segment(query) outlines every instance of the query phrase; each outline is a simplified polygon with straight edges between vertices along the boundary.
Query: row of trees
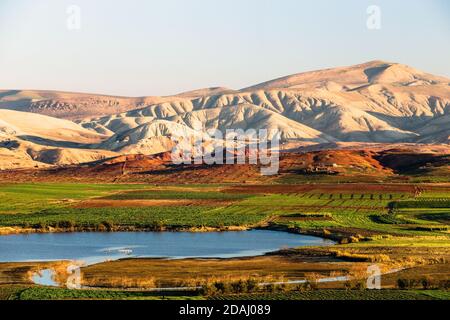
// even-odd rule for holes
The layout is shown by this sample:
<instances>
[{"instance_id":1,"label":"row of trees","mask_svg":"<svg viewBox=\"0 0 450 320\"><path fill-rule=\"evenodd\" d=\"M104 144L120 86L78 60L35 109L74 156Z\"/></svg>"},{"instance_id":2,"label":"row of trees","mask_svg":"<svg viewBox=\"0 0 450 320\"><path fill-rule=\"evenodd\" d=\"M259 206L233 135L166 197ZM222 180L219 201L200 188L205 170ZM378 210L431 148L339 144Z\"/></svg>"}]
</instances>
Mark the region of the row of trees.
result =
<instances>
[{"instance_id":1,"label":"row of trees","mask_svg":"<svg viewBox=\"0 0 450 320\"><path fill-rule=\"evenodd\" d=\"M272 293L276 292L299 291L308 291L317 289L317 283L312 281L307 281L304 283L295 286L291 285L271 283L264 284L260 284L260 282L254 279L249 279L245 280L241 280L229 282L221 281L217 281L203 285L201 291L202 294L211 296L214 295L233 294L254 293Z\"/></svg>"},{"instance_id":2,"label":"row of trees","mask_svg":"<svg viewBox=\"0 0 450 320\"><path fill-rule=\"evenodd\" d=\"M247 279L228 282L226 281L217 281L203 285L200 293L204 295L212 296L216 295L231 294L258 293L291 292L302 292L316 290L318 289L317 282L313 281L307 281L304 283L297 285L277 284L273 283L261 284L255 279ZM420 279L410 279L402 278L397 280L397 287L402 290L413 289L423 289L427 290L432 289L439 289L448 290L450 287L450 280L434 280L428 277L424 277ZM366 282L362 280L357 282L351 281L344 282L343 286L345 290L366 290Z\"/></svg>"},{"instance_id":3,"label":"row of trees","mask_svg":"<svg viewBox=\"0 0 450 320\"><path fill-rule=\"evenodd\" d=\"M397 286L398 288L403 290L408 289L414 289L421 288L426 290L429 289L441 289L448 290L450 287L450 280L434 280L428 277L424 277L420 279L413 279L401 278L397 280Z\"/></svg>"}]
</instances>

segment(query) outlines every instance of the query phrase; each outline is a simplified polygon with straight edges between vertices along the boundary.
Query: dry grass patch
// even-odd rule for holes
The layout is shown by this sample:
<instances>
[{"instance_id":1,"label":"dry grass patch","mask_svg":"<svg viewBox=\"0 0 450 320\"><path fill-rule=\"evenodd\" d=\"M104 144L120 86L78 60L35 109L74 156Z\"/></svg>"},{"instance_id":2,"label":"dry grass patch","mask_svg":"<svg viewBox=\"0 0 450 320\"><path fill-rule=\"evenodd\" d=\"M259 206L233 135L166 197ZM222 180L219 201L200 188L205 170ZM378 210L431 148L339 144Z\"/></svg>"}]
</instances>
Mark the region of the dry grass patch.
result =
<instances>
[{"instance_id":1,"label":"dry grass patch","mask_svg":"<svg viewBox=\"0 0 450 320\"><path fill-rule=\"evenodd\" d=\"M337 275L348 274L353 267L352 263L330 263L330 259L320 259L299 255L295 256L265 256L249 258L221 259L188 259L176 260L154 259L129 259L103 263L83 268L83 280L85 284L102 286L104 279L110 279L109 283L130 283L134 284L151 279L157 287L171 287L197 285L215 281L223 281L227 282L244 279L257 279L264 282L270 279L278 279L293 280L304 279L312 276L317 277L327 277Z\"/></svg>"}]
</instances>

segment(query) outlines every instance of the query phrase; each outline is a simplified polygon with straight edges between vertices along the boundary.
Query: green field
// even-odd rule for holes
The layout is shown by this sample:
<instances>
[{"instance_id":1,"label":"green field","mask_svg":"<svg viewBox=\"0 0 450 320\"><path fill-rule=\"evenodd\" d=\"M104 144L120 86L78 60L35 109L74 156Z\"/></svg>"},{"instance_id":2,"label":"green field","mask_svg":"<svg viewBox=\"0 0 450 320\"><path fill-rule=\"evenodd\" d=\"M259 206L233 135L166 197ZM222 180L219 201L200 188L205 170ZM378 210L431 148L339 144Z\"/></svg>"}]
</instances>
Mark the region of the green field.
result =
<instances>
[{"instance_id":1,"label":"green field","mask_svg":"<svg viewBox=\"0 0 450 320\"><path fill-rule=\"evenodd\" d=\"M179 190L172 190L146 190L125 192L104 197L103 199L116 200L158 200L165 199L169 200L176 199L191 199L214 200L238 200L247 198L251 196L246 194L239 194L225 193L217 191L204 191L196 189L187 191Z\"/></svg>"},{"instance_id":2,"label":"green field","mask_svg":"<svg viewBox=\"0 0 450 320\"><path fill-rule=\"evenodd\" d=\"M204 227L241 226L249 226L258 224L267 216L264 213L235 211L227 209L205 206L188 207L184 206L178 206L174 207L125 208L84 208L80 209L72 208L63 208L44 210L34 214L22 215L0 215L0 226L13 226L28 227L40 229L47 227L61 228L72 227L84 227L88 228L105 227L133 227L147 229L158 229L162 227L177 228Z\"/></svg>"},{"instance_id":3,"label":"green field","mask_svg":"<svg viewBox=\"0 0 450 320\"><path fill-rule=\"evenodd\" d=\"M335 192L312 191L304 193L263 194L235 193L228 192L225 186L173 186L85 184L20 184L0 186L0 226L44 229L48 227L65 228L111 229L115 227L130 227L150 229L171 228L226 227L249 227L266 224L276 225L305 232L317 230L332 230L350 228L366 233L371 232L366 237L375 235L427 237L431 236L448 238L448 224L450 209L450 195L441 191L434 193L429 191L416 198L411 194L398 192L367 192L355 190L354 192L340 192L338 187ZM106 201L182 200L203 201L190 205L123 207L101 207L75 208L73 205L90 199L98 199Z\"/></svg>"},{"instance_id":4,"label":"green field","mask_svg":"<svg viewBox=\"0 0 450 320\"><path fill-rule=\"evenodd\" d=\"M233 295L213 297L213 299L220 300L293 300L442 300L448 300L448 292L436 290L437 291L416 291L394 290L362 290L358 291L354 290L317 290L315 291L297 292L256 294Z\"/></svg>"},{"instance_id":5,"label":"green field","mask_svg":"<svg viewBox=\"0 0 450 320\"><path fill-rule=\"evenodd\" d=\"M133 185L97 184L75 184L38 183L36 184L14 184L0 185L0 214L17 213L32 213L41 210L51 208L57 208L67 206L69 201L78 201L95 197L105 196L120 191L148 188L148 186L139 184Z\"/></svg>"},{"instance_id":6,"label":"green field","mask_svg":"<svg viewBox=\"0 0 450 320\"><path fill-rule=\"evenodd\" d=\"M437 268L438 274L430 274L436 281L447 277L446 269L450 239L449 227L450 207L450 192L432 188L416 193L386 191L366 191L358 185L340 189L338 185L327 192L319 185L304 192L293 192L288 186L277 190L269 188L241 190L236 191L228 185L181 185L161 186L138 184L134 185L108 184L12 184L0 186L0 231L13 233L21 230L42 232L65 231L173 230L202 230L263 227L322 236L339 241L337 245L326 248L309 248L314 256L323 254L355 263L376 262L390 263L390 268L437 263L442 267ZM219 299L306 300L399 300L449 299L448 291L430 290L387 290L396 286L393 280L391 286L381 291L357 290L337 290L343 286L303 292L278 292L223 296ZM204 296L164 295L140 291L100 290L69 290L58 288L45 288L34 286L0 286L0 299L200 299ZM311 261L309 273L314 273L316 264ZM414 277L421 277L420 273L408 273ZM299 248L297 252L302 258L302 252Z\"/></svg>"},{"instance_id":7,"label":"green field","mask_svg":"<svg viewBox=\"0 0 450 320\"><path fill-rule=\"evenodd\" d=\"M258 293L250 294L217 295L217 296L206 297L194 292L160 292L138 291L108 290L101 290L97 289L87 290L71 290L59 288L53 288L34 286L30 287L24 286L0 286L0 299L7 300L85 300L89 299L100 300L202 300L206 299L213 300L249 300L247 301L258 300L268 301L275 300L450 300L450 292L442 290L335 290L325 289L299 292L295 291L291 292Z\"/></svg>"},{"instance_id":8,"label":"green field","mask_svg":"<svg viewBox=\"0 0 450 320\"><path fill-rule=\"evenodd\" d=\"M199 300L204 298L198 295L194 292L184 292L179 293L169 292L164 293L162 292L135 291L103 290L72 290L60 288L41 287L37 286L30 287L22 286L0 286L0 300L87 300L91 299L96 300Z\"/></svg>"}]
</instances>

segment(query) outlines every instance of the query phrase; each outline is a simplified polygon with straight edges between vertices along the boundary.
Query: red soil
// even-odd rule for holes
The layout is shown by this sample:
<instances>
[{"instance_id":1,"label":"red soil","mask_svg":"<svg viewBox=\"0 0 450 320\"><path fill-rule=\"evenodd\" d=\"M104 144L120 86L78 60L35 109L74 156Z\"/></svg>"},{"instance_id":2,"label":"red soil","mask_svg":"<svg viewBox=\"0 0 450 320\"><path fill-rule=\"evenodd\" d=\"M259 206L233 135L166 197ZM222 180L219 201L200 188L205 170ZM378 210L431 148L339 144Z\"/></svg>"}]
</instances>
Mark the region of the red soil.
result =
<instances>
[{"instance_id":1,"label":"red soil","mask_svg":"<svg viewBox=\"0 0 450 320\"><path fill-rule=\"evenodd\" d=\"M410 158L397 150L377 152L369 150L324 150L304 153L283 152L280 156L280 164L279 174L274 176L261 176L261 165L214 165L198 164L176 165L172 164L170 153L149 156L143 155L128 155L76 166L58 167L46 169L8 170L0 171L0 182L80 182L139 183L167 184L220 183L251 184L267 184L276 182L286 177L301 177L304 181L311 177L311 183L315 182L314 172L319 171L325 174L332 173L337 176L354 178L363 177L362 181L376 181L395 176L394 172L398 172L401 165L408 166ZM364 184L359 187L362 191L369 192L373 191L410 192L413 187L405 185L399 185L388 187L377 185ZM272 186L268 189L278 190L282 188L286 192L304 192L313 187L305 184L300 186ZM349 190L347 186L332 185L322 185L319 190L330 191L330 187L336 192L349 192L355 190L353 185ZM449 165L450 159L435 155L439 160L438 165ZM428 154L423 158L429 162L430 155ZM406 176L396 178L408 180ZM421 159L421 153L414 157ZM244 190L249 193L253 190Z\"/></svg>"}]
</instances>

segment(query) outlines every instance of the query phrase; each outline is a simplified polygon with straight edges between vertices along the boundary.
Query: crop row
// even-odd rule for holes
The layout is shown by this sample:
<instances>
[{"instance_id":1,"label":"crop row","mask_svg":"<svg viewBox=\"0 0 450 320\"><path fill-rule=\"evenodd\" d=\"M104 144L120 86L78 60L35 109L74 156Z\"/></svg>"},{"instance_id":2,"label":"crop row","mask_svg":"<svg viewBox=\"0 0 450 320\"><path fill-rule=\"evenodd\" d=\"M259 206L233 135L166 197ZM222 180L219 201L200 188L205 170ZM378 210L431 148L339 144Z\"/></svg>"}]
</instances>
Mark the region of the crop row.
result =
<instances>
[{"instance_id":1,"label":"crop row","mask_svg":"<svg viewBox=\"0 0 450 320\"><path fill-rule=\"evenodd\" d=\"M413 291L397 290L314 290L316 291L294 292L266 293L264 294L255 294L233 295L212 297L213 299L220 300L299 300L432 300L435 298L428 295Z\"/></svg>"},{"instance_id":2,"label":"crop row","mask_svg":"<svg viewBox=\"0 0 450 320\"><path fill-rule=\"evenodd\" d=\"M69 227L90 227L102 224L106 226L132 226L146 228L156 228L161 226L182 227L199 227L236 226L253 225L258 223L266 217L265 213L253 212L229 211L225 212L219 208L213 207L191 207L181 206L179 207L158 207L136 208L85 208L81 209L69 208L49 209L37 213L25 215L0 215L0 225L5 226L17 226L41 228L47 226L68 228Z\"/></svg>"},{"instance_id":3,"label":"crop row","mask_svg":"<svg viewBox=\"0 0 450 320\"><path fill-rule=\"evenodd\" d=\"M143 190L139 191L134 191L119 193L111 195L104 197L104 199L117 200L137 200L160 199L193 199L216 200L235 200L244 199L250 197L250 195L244 194L224 193L217 191L200 191L178 190Z\"/></svg>"},{"instance_id":4,"label":"crop row","mask_svg":"<svg viewBox=\"0 0 450 320\"><path fill-rule=\"evenodd\" d=\"M21 292L17 298L18 300L72 300L77 299L114 300L143 299L148 300L157 299L161 299L164 294L165 299L195 299L196 297L188 292L172 293L168 294L139 291L126 291L104 290L71 290L60 288L36 287L31 287Z\"/></svg>"},{"instance_id":5,"label":"crop row","mask_svg":"<svg viewBox=\"0 0 450 320\"><path fill-rule=\"evenodd\" d=\"M434 199L424 199L422 198L418 200L401 201L397 201L390 204L390 205L393 209L408 208L450 208L450 198Z\"/></svg>"}]
</instances>

